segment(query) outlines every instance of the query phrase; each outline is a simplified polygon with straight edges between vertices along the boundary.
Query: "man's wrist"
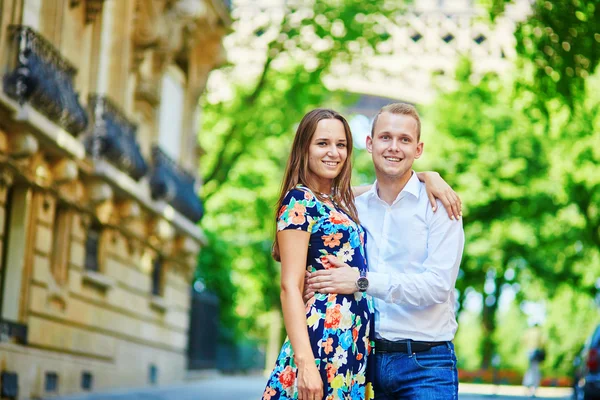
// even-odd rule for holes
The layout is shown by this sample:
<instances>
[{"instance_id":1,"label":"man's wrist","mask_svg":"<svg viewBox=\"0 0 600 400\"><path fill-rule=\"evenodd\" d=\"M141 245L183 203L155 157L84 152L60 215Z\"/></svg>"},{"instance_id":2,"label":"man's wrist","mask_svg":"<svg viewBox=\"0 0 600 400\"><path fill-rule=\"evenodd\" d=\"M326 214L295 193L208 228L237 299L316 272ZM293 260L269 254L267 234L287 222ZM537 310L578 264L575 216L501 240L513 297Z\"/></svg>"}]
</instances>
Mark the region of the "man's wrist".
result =
<instances>
[{"instance_id":1,"label":"man's wrist","mask_svg":"<svg viewBox=\"0 0 600 400\"><path fill-rule=\"evenodd\" d=\"M367 273L366 270L361 270L363 271L359 271L359 275L357 279L356 280L355 285L357 289L357 291L362 292L366 292L369 286L369 281L367 277Z\"/></svg>"}]
</instances>

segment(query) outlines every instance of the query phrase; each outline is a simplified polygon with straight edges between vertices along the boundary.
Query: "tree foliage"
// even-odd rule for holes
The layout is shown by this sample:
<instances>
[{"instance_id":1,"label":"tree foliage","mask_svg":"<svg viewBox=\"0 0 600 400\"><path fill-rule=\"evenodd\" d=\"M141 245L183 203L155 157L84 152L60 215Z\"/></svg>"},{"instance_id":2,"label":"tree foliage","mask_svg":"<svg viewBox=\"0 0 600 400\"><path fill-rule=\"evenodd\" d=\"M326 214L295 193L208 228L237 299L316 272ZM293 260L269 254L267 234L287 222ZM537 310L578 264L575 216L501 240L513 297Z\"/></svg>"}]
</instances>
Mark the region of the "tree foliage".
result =
<instances>
[{"instance_id":1,"label":"tree foliage","mask_svg":"<svg viewBox=\"0 0 600 400\"><path fill-rule=\"evenodd\" d=\"M482 314L482 366L489 366L504 337L496 335L499 320L498 301L506 287L514 291L514 281L518 282L517 302L528 301L545 302L547 306L558 307L558 295L576 287L577 297L576 304L591 304L598 291L600 271L600 214L597 205L600 201L600 153L596 144L600 142L600 131L597 60L597 28L600 21L595 2L541 2L537 1L531 16L520 24L516 32L518 57L513 74L502 77L491 75L481 77L473 76L467 61L457 71L457 89L440 95L427 117L435 121L435 142L444 144L435 149L432 165L457 186L467 204L465 219L467 245L458 286L462 293L471 287L484 295ZM575 347L569 340L552 345L548 369L567 371L564 360L572 360ZM559 329L551 317L557 311L548 308L547 332ZM584 31L587 40L569 45L569 41ZM571 315L566 321L575 322L579 316Z\"/></svg>"}]
</instances>

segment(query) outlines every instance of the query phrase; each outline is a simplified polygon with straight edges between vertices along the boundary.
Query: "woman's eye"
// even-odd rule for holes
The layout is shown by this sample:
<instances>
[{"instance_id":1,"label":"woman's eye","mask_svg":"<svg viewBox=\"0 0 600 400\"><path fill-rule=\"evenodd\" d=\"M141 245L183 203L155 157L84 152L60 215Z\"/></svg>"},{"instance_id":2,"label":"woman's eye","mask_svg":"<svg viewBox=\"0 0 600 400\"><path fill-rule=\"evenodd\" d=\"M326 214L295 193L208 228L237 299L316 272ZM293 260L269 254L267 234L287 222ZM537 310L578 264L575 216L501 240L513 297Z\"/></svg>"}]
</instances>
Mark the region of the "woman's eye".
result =
<instances>
[{"instance_id":1,"label":"woman's eye","mask_svg":"<svg viewBox=\"0 0 600 400\"><path fill-rule=\"evenodd\" d=\"M326 145L326 143L324 142L318 142L317 145L322 146Z\"/></svg>"},{"instance_id":2,"label":"woman's eye","mask_svg":"<svg viewBox=\"0 0 600 400\"><path fill-rule=\"evenodd\" d=\"M346 144L342 143L340 143L339 142L338 147L343 148L347 147L346 146Z\"/></svg>"}]
</instances>

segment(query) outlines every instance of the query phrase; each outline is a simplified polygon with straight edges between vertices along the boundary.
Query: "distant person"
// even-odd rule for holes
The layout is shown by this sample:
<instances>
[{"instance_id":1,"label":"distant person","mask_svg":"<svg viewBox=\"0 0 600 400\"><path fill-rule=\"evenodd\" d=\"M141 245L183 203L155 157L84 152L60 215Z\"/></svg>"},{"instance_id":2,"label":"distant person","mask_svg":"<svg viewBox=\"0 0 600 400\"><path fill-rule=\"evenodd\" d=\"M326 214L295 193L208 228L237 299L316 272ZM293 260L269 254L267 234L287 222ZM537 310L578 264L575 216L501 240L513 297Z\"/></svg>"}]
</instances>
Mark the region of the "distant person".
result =
<instances>
[{"instance_id":1,"label":"distant person","mask_svg":"<svg viewBox=\"0 0 600 400\"><path fill-rule=\"evenodd\" d=\"M375 297L375 399L386 400L396 399L455 400L458 396L457 362L452 341L457 329L455 313L455 287L464 245L464 236L461 218L455 220L444 213L434 213L429 203L425 188L412 169L414 161L422 155L424 145L421 141L420 118L415 108L409 104L398 103L384 106L375 117L371 134L367 139L367 149L372 155L377 180L367 192L357 197L356 202L359 218L367 234L366 246L369 270L357 270L352 262L330 257L330 263L337 267L310 273L307 297L314 291L319 298L330 293L349 295L367 293Z\"/></svg>"},{"instance_id":2,"label":"distant person","mask_svg":"<svg viewBox=\"0 0 600 400\"><path fill-rule=\"evenodd\" d=\"M298 126L284 176L276 217L277 232L272 256L281 263L281 300L287 336L263 395L263 400L287 399L310 400L339 399L373 399L373 366L372 358L373 322L373 299L362 289L350 294L317 294L305 305L302 297L305 273L324 270L332 267L327 257L331 255L352 265L361 276L366 276L365 232L359 222L350 183L352 143L352 136L347 122L339 113L326 109L316 109L306 114ZM434 185L446 189L448 185L436 174L432 174Z\"/></svg>"},{"instance_id":3,"label":"distant person","mask_svg":"<svg viewBox=\"0 0 600 400\"><path fill-rule=\"evenodd\" d=\"M529 365L523 379L523 386L527 387L528 395L534 397L541 380L541 373L540 364L544 361L546 356L544 343L545 341L541 327L537 324L528 329L524 336L524 343L526 350L527 348Z\"/></svg>"}]
</instances>

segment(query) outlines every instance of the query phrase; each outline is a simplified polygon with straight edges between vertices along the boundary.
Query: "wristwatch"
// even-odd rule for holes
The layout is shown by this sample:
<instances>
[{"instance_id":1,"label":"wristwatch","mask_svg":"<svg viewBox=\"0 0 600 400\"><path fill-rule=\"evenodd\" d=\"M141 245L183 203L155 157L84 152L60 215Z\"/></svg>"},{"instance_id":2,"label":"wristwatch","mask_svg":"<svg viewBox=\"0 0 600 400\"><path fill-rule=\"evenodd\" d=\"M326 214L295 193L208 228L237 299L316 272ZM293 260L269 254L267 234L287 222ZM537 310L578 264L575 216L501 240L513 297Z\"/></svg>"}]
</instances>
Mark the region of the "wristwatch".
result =
<instances>
[{"instance_id":1,"label":"wristwatch","mask_svg":"<svg viewBox=\"0 0 600 400\"><path fill-rule=\"evenodd\" d=\"M361 272L360 270L360 275L356 282L357 289L361 292L366 292L368 288L369 284L368 278L366 276L366 270L362 270Z\"/></svg>"}]
</instances>

